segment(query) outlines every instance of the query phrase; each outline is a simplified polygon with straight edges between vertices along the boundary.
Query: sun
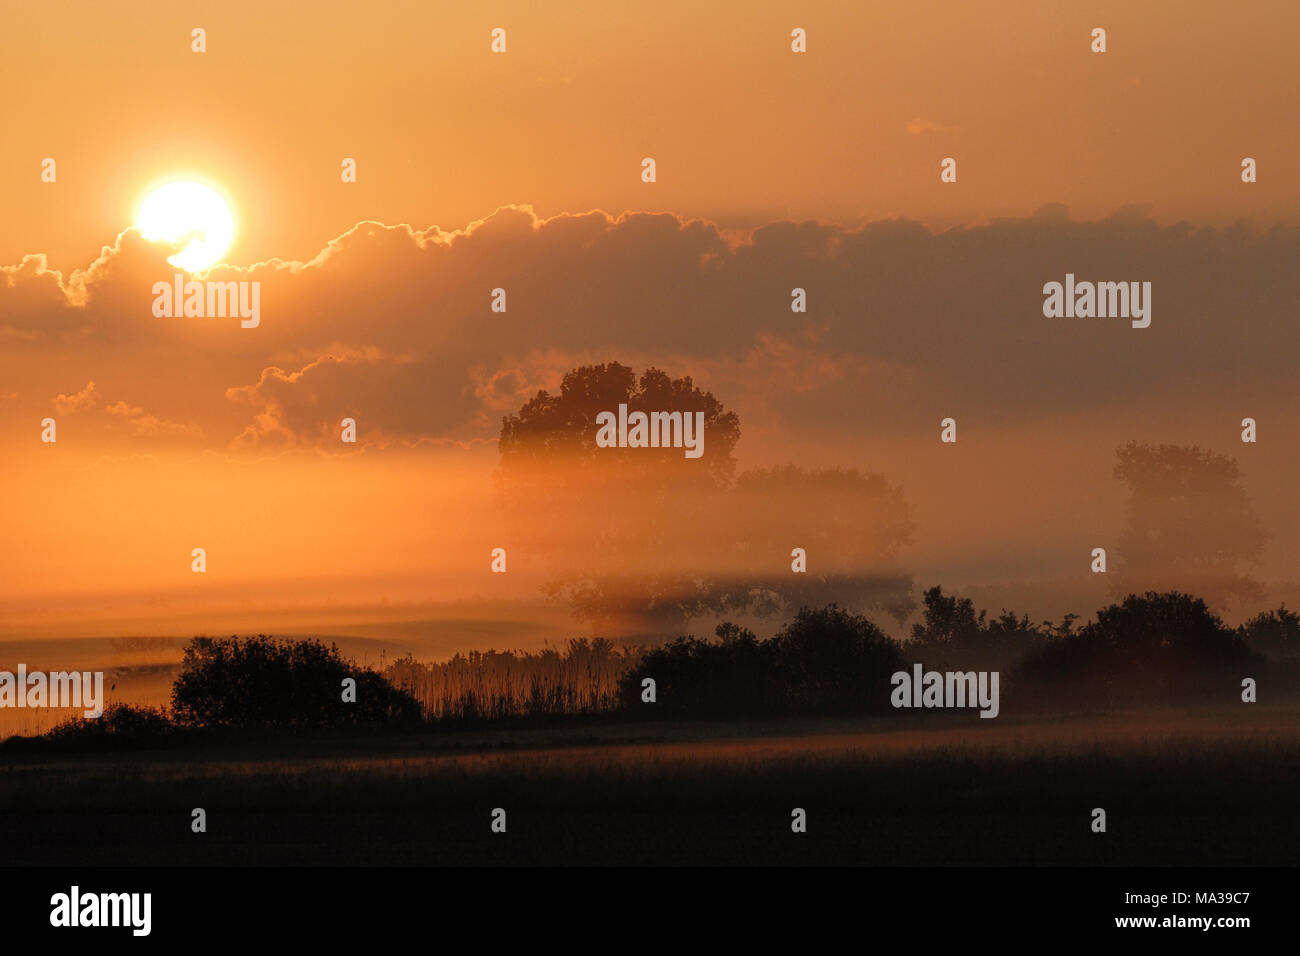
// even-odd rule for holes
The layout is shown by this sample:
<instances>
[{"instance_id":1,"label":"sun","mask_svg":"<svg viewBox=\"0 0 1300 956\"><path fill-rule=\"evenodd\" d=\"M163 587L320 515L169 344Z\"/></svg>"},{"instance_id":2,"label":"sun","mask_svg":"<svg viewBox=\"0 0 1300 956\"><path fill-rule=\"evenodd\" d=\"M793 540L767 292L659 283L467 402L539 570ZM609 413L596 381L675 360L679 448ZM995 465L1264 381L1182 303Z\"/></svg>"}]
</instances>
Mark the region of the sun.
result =
<instances>
[{"instance_id":1,"label":"sun","mask_svg":"<svg viewBox=\"0 0 1300 956\"><path fill-rule=\"evenodd\" d=\"M229 207L222 197L210 187L195 182L179 181L161 186L149 194L137 211L136 225L145 239L181 245L181 249L167 261L171 264L190 272L201 271L217 263L228 250L234 237L234 219Z\"/></svg>"}]
</instances>

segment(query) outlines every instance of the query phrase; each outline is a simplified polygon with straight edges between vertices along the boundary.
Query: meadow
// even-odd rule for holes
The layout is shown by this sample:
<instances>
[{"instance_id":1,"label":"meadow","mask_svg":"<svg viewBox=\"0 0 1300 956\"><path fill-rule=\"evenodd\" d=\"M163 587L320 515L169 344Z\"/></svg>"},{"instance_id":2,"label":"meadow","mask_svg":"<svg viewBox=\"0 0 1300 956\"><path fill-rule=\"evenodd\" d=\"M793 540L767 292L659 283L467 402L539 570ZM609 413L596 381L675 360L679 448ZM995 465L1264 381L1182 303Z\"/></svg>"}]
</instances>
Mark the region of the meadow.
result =
<instances>
[{"instance_id":1,"label":"meadow","mask_svg":"<svg viewBox=\"0 0 1300 956\"><path fill-rule=\"evenodd\" d=\"M591 639L528 651L471 651L428 662L408 653L394 661L365 641L343 651L316 640L196 639L183 648L165 639L117 639L105 645L73 643L16 648L26 656L44 650L50 668L108 651L114 703L162 703L173 688L169 714L115 709L41 739L10 739L0 745L0 843L15 864L539 864L1238 865L1293 864L1300 855L1300 699L1296 699L1295 615L1268 615L1244 632L1227 628L1197 600L1181 594L1130 596L1081 631L1040 629L1008 615L990 621L935 589L927 593L927 624L901 646L868 620L837 608L802 609L770 640L726 623L713 642L682 638L648 650ZM1007 672L1004 706L993 720L972 709L904 710L889 708L889 675L909 661L979 662L1019 647L1027 665ZM1277 660L1252 652L1245 638L1265 638L1279 633ZM644 673L653 673L660 696L649 702L640 690ZM190 827L197 807L207 820L203 833ZM1092 828L1098 807L1106 812L1105 833ZM339 693L354 678L356 701ZM806 833L791 827L802 811Z\"/></svg>"},{"instance_id":2,"label":"meadow","mask_svg":"<svg viewBox=\"0 0 1300 956\"><path fill-rule=\"evenodd\" d=\"M1300 707L1258 704L1214 709L1176 709L978 719L974 714L928 718L786 718L768 721L600 723L562 727L469 730L401 736L283 737L203 749L104 754L6 756L0 776L0 837L13 864L887 864L1125 864L1158 865L1292 864L1300 855ZM507 833L490 832L490 813L499 806L507 811ZM807 810L808 833L791 833L791 810ZM1107 809L1107 833L1089 829L1093 807ZM191 809L207 812L207 833L190 832Z\"/></svg>"}]
</instances>

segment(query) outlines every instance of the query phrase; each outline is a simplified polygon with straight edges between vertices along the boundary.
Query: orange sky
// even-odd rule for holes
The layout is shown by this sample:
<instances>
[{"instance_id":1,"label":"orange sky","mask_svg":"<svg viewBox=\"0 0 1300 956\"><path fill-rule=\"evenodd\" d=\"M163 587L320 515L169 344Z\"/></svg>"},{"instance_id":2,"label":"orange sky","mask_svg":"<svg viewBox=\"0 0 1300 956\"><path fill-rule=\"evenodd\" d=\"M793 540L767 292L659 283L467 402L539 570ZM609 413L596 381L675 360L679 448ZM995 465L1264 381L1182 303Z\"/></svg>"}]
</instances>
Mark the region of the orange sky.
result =
<instances>
[{"instance_id":1,"label":"orange sky","mask_svg":"<svg viewBox=\"0 0 1300 956\"><path fill-rule=\"evenodd\" d=\"M600 208L662 210L750 227L775 218L819 217L850 223L897 214L942 224L1028 214L1042 202L1064 201L1078 218L1095 218L1128 203L1147 203L1160 221L1296 220L1300 213L1293 38L1300 29L1300 8L1289 2L1050 2L1019 0L930 3L608 3L584 0L555 4L314 3L309 14L290 4L54 3L7 4L0 48L10 84L0 165L0 262L42 250L57 268L83 267L129 221L143 192L158 179L188 173L218 180L236 197L241 230L230 261L309 257L361 218L458 228L508 203L531 202L542 216ZM1243 155L1260 161L1260 182L1243 191L1236 175ZM38 162L48 155L59 161L59 187L41 188ZM337 173L342 156L359 159L359 182L344 190ZM937 162L950 154L959 160L958 184L940 185ZM641 184L638 163L647 154L659 162L659 182ZM792 55L788 36L795 25L808 30L809 53ZM208 30L208 53L191 54L188 34L195 25ZM1109 52L1091 54L1089 31L1099 25L1108 29ZM507 28L508 53L489 53L489 30Z\"/></svg>"},{"instance_id":2,"label":"orange sky","mask_svg":"<svg viewBox=\"0 0 1300 956\"><path fill-rule=\"evenodd\" d=\"M1273 540L1258 576L1288 594L1296 576L1294 326L1300 197L1295 46L1300 7L1291 3L1045 3L1040 0L898 4L686 4L649 4L340 4L5 4L0 54L9 83L0 156L0 306L0 528L0 629L70 633L251 627L249 608L286 610L293 621L458 600L535 599L543 568L518 563L504 582L481 573L503 532L489 488L500 418L578 363L614 360L689 375L741 415L740 465L851 466L887 475L917 507L918 537L902 559L922 583L1049 589L1043 608L1090 612L1096 586L1079 555L1119 533L1123 493L1110 475L1115 448L1131 438L1196 443L1236 457ZM128 226L149 187L177 177L215 182L233 201L238 233L226 261L264 284L261 328L153 318L149 287L175 270ZM1099 279L1151 279L1157 288L1152 329L1044 320L1039 287L1071 270ZM343 413L360 416L360 451L341 453L329 435ZM189 548L207 546L211 571L200 581L189 572ZM1244 414L1265 422L1258 447L1237 441ZM956 449L936 442L939 418L962 422ZM509 288L509 314L488 313L487 291ZM789 313L789 288L809 288L809 314ZM59 418L59 444L40 444L38 422ZM958 158L958 183L939 183L942 157ZM489 53L489 30L507 28L508 53ZM1088 51L1093 26L1108 29L1108 53ZM358 159L358 183L339 182L342 157ZM1259 161L1259 182L1240 182L1241 157ZM189 52L193 26L207 29L208 53ZM809 53L791 54L788 34L806 28ZM641 157L657 159L658 182L640 182ZM56 158L58 183L40 182L40 161Z\"/></svg>"}]
</instances>

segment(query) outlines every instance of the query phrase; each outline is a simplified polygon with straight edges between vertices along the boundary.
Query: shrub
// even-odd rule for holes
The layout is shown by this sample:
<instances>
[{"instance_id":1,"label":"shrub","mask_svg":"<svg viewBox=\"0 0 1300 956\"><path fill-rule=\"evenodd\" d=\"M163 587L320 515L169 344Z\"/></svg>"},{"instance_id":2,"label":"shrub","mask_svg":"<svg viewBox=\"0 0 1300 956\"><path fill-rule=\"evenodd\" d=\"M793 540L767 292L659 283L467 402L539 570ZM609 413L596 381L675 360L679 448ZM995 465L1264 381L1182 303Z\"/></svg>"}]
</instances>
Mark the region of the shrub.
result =
<instances>
[{"instance_id":1,"label":"shrub","mask_svg":"<svg viewBox=\"0 0 1300 956\"><path fill-rule=\"evenodd\" d=\"M758 716L782 709L782 698L776 681L775 646L770 642L759 642L751 631L725 622L715 630L721 642L713 643L692 637L683 637L647 652L637 668L626 673L620 682L619 697L625 707L635 712L641 707L642 679L651 676L656 683L658 713L667 716Z\"/></svg>"},{"instance_id":2,"label":"shrub","mask_svg":"<svg viewBox=\"0 0 1300 956\"><path fill-rule=\"evenodd\" d=\"M166 746L177 738L176 728L161 709L114 703L107 706L99 718L73 717L55 726L37 737L12 737L3 742L3 749L8 752L29 752L134 749Z\"/></svg>"},{"instance_id":3,"label":"shrub","mask_svg":"<svg viewBox=\"0 0 1300 956\"><path fill-rule=\"evenodd\" d=\"M1253 650L1275 660L1292 660L1300 658L1300 614L1287 610L1284 604L1275 611L1262 612L1238 628L1238 633L1246 644Z\"/></svg>"},{"instance_id":4,"label":"shrub","mask_svg":"<svg viewBox=\"0 0 1300 956\"><path fill-rule=\"evenodd\" d=\"M182 668L172 689L172 711L178 724L189 727L218 728L307 728L401 726L419 723L420 705L409 693L393 687L384 678L341 657L336 647L313 640L277 641L260 634L255 638L194 638L185 650ZM344 678L356 680L356 703L345 703L342 699Z\"/></svg>"},{"instance_id":5,"label":"shrub","mask_svg":"<svg viewBox=\"0 0 1300 956\"><path fill-rule=\"evenodd\" d=\"M1035 648L1025 659L1018 675L1059 695L1099 697L1106 702L1132 703L1182 699L1205 695L1224 696L1238 693L1239 670L1255 658L1238 632L1226 627L1202 600L1180 592L1148 593L1142 596L1132 595L1097 612L1097 618L1076 633Z\"/></svg>"},{"instance_id":6,"label":"shrub","mask_svg":"<svg viewBox=\"0 0 1300 956\"><path fill-rule=\"evenodd\" d=\"M888 707L891 674L905 667L904 656L898 644L866 617L853 614L832 604L817 611L804 607L773 639L778 677L790 710L803 713L834 713L872 711Z\"/></svg>"},{"instance_id":7,"label":"shrub","mask_svg":"<svg viewBox=\"0 0 1300 956\"><path fill-rule=\"evenodd\" d=\"M888 705L890 675L903 667L903 655L897 644L865 617L854 615L833 604L817 611L805 607L771 640L759 641L752 632L729 622L717 627L717 644L687 636L646 653L639 668L624 675L619 694L626 708L640 709L641 680L650 676L656 681L658 707L664 716L757 716L784 713L839 713L872 711Z\"/></svg>"}]
</instances>

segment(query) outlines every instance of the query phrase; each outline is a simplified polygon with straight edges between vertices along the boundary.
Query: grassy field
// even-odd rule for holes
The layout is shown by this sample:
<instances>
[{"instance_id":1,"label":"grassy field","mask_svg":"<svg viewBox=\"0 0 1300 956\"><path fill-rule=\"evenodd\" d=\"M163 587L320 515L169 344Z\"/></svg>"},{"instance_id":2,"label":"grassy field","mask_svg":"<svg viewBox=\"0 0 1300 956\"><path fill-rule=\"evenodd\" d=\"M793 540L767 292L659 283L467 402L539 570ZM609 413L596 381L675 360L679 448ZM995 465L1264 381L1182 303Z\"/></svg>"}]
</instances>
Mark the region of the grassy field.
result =
<instances>
[{"instance_id":1,"label":"grassy field","mask_svg":"<svg viewBox=\"0 0 1300 956\"><path fill-rule=\"evenodd\" d=\"M0 766L0 835L12 864L200 864L777 863L890 864L1294 864L1300 855L1300 709L1243 705L1215 711L1167 710L1033 719L897 718L708 724L633 723L550 729L479 731L387 738L269 740L216 750L4 758ZM808 833L792 834L789 815L796 806L808 811ZM507 810L507 833L492 834L489 815L496 806ZM1108 811L1108 833L1090 832L1092 808ZM191 833L190 810L207 810L208 833Z\"/></svg>"}]
</instances>

